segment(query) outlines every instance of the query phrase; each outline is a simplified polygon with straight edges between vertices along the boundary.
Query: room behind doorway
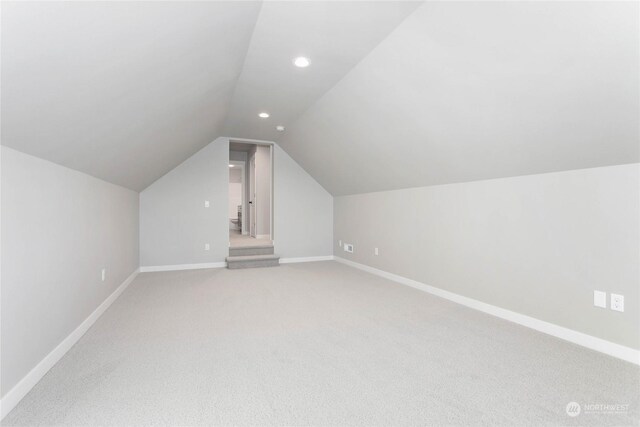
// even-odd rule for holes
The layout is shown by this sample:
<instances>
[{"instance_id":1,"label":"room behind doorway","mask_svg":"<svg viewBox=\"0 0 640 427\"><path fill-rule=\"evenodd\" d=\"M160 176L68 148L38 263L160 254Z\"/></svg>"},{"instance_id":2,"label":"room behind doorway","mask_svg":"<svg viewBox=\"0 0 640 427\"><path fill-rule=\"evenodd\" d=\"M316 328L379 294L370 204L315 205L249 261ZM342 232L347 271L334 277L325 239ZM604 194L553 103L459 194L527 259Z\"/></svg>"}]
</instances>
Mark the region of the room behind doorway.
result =
<instances>
[{"instance_id":1,"label":"room behind doorway","mask_svg":"<svg viewBox=\"0 0 640 427\"><path fill-rule=\"evenodd\" d=\"M229 247L272 246L273 240L272 213L273 209L272 196L272 145L235 142L230 142L229 163Z\"/></svg>"}]
</instances>

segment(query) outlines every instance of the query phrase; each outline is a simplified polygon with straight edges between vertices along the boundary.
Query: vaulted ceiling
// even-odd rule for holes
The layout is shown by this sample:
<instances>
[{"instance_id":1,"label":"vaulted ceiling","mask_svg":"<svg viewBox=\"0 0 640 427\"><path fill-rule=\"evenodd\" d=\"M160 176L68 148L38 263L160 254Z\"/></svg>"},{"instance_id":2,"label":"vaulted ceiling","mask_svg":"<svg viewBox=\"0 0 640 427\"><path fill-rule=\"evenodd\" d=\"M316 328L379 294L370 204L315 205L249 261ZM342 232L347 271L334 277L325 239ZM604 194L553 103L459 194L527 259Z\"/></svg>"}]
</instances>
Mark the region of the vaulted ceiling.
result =
<instances>
[{"instance_id":1,"label":"vaulted ceiling","mask_svg":"<svg viewBox=\"0 0 640 427\"><path fill-rule=\"evenodd\" d=\"M140 191L218 136L275 140L333 195L520 175L635 162L639 161L638 2L490 2L308 1L292 2L215 1L202 2L2 2L1 144ZM312 65L303 69L292 66L292 59L299 55L309 56ZM257 118L260 111L270 112L269 119ZM278 133L274 126L283 125L287 130Z\"/></svg>"},{"instance_id":2,"label":"vaulted ceiling","mask_svg":"<svg viewBox=\"0 0 640 427\"><path fill-rule=\"evenodd\" d=\"M132 189L141 190L221 134L235 86L261 5L251 2L190 2L2 2L2 144Z\"/></svg>"},{"instance_id":3,"label":"vaulted ceiling","mask_svg":"<svg viewBox=\"0 0 640 427\"><path fill-rule=\"evenodd\" d=\"M2 2L2 144L135 190L141 190L220 135L271 139L276 132L272 122L277 119L287 123L329 89L420 4L415 2L276 2L235 1L177 2ZM313 69L294 69L291 59L300 54L312 56ZM268 109L273 117L268 123L256 117L261 109Z\"/></svg>"},{"instance_id":4,"label":"vaulted ceiling","mask_svg":"<svg viewBox=\"0 0 640 427\"><path fill-rule=\"evenodd\" d=\"M638 162L640 137L639 2L427 2L408 18L326 94L296 120L282 137L281 146L334 195L349 194L470 181Z\"/></svg>"},{"instance_id":5,"label":"vaulted ceiling","mask_svg":"<svg viewBox=\"0 0 640 427\"><path fill-rule=\"evenodd\" d=\"M231 105L225 129L226 135L258 139L277 140L281 135L276 131L275 126L292 124L297 117L333 86L390 33L403 19L421 4L416 2L375 2L305 1L291 2L267 1L262 6ZM296 68L291 61L298 56L310 57L311 66L307 68ZM261 110L270 113L270 120L261 120L256 116Z\"/></svg>"}]
</instances>

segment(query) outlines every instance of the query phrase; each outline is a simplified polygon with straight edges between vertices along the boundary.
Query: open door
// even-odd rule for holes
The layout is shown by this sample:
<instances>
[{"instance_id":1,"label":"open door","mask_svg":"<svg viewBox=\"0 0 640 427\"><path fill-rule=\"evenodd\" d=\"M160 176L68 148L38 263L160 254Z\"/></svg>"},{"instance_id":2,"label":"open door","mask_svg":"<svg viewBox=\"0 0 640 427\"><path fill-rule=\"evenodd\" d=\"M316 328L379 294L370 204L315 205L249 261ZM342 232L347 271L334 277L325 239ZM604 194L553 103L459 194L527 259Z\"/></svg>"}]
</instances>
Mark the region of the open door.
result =
<instances>
[{"instance_id":1,"label":"open door","mask_svg":"<svg viewBox=\"0 0 640 427\"><path fill-rule=\"evenodd\" d=\"M250 235L252 237L256 237L256 208L257 204L256 199L256 168L255 155L251 156L249 164L249 201Z\"/></svg>"},{"instance_id":2,"label":"open door","mask_svg":"<svg viewBox=\"0 0 640 427\"><path fill-rule=\"evenodd\" d=\"M273 245L273 144L257 144L250 142L242 142L230 141L229 154L230 183L229 187L230 203L229 215L230 221L230 247L265 245ZM242 182L242 192L237 191L236 186ZM242 231L238 230L236 223L241 224ZM238 198L241 192L241 203ZM232 196L236 197L231 200Z\"/></svg>"}]
</instances>

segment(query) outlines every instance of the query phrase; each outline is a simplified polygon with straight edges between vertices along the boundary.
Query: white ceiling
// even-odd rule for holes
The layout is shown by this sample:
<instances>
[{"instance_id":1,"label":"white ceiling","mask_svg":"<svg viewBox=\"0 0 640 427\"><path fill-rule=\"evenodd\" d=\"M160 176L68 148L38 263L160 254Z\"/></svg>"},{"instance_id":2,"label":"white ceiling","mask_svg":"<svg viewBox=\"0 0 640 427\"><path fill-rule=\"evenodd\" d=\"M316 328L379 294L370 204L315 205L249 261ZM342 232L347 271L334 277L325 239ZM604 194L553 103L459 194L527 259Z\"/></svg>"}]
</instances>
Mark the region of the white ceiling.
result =
<instances>
[{"instance_id":1,"label":"white ceiling","mask_svg":"<svg viewBox=\"0 0 640 427\"><path fill-rule=\"evenodd\" d=\"M240 1L178 2L2 2L2 144L135 190L141 190L217 137L224 134L224 122L235 137L254 136L269 140L270 134L259 127L256 108L261 107L272 109L273 118L291 119L294 113L308 106L339 79L415 8L417 3L399 2L268 2ZM291 63L292 56L304 52L313 57L315 73L297 74Z\"/></svg>"},{"instance_id":2,"label":"white ceiling","mask_svg":"<svg viewBox=\"0 0 640 427\"><path fill-rule=\"evenodd\" d=\"M419 6L420 2L376 1L371 2L307 1L292 2L267 1L263 5L255 27L243 69L232 100L229 117L225 127L226 135L245 138L273 140L281 135L275 129L275 125L287 125L329 89L390 33L402 20ZM293 67L292 62L297 55L310 58L311 66L307 68ZM261 119L257 116L263 110L270 114L269 120Z\"/></svg>"},{"instance_id":3,"label":"white ceiling","mask_svg":"<svg viewBox=\"0 0 640 427\"><path fill-rule=\"evenodd\" d=\"M336 85L288 127L279 144L332 194L339 195L630 163L639 161L639 51L638 2L428 2L411 15Z\"/></svg>"},{"instance_id":4,"label":"white ceiling","mask_svg":"<svg viewBox=\"0 0 640 427\"><path fill-rule=\"evenodd\" d=\"M2 2L2 144L136 190L141 190L221 134L235 84L240 73L260 4L253 2L196 2L187 4L178 2Z\"/></svg>"},{"instance_id":5,"label":"white ceiling","mask_svg":"<svg viewBox=\"0 0 640 427\"><path fill-rule=\"evenodd\" d=\"M344 2L214 2L2 2L2 144L140 191L218 136L275 140L328 190L335 195L635 162L639 161L638 2L427 2L370 1ZM311 57L311 67L299 70L290 63L297 54ZM256 117L264 109L272 115L266 120ZM273 129L279 124L287 128L282 134Z\"/></svg>"}]
</instances>

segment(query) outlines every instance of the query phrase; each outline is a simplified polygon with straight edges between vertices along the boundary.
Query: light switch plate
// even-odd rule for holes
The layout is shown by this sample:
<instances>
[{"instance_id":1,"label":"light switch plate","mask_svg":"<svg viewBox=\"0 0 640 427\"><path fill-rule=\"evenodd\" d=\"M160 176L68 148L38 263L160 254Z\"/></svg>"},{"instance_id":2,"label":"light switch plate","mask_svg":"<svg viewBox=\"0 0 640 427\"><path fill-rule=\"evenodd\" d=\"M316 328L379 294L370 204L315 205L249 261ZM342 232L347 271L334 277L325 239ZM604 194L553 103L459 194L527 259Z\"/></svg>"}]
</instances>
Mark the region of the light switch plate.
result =
<instances>
[{"instance_id":1,"label":"light switch plate","mask_svg":"<svg viewBox=\"0 0 640 427\"><path fill-rule=\"evenodd\" d=\"M611 309L616 311L623 312L624 312L624 297L623 295L615 294L611 294L611 306L610 304Z\"/></svg>"},{"instance_id":2,"label":"light switch plate","mask_svg":"<svg viewBox=\"0 0 640 427\"><path fill-rule=\"evenodd\" d=\"M210 207L210 203L208 200L204 202L204 206L205 208L209 208Z\"/></svg>"},{"instance_id":3,"label":"light switch plate","mask_svg":"<svg viewBox=\"0 0 640 427\"><path fill-rule=\"evenodd\" d=\"M603 308L607 308L607 296L606 292L599 291L595 290L597 291L594 291L594 306Z\"/></svg>"},{"instance_id":4,"label":"light switch plate","mask_svg":"<svg viewBox=\"0 0 640 427\"><path fill-rule=\"evenodd\" d=\"M376 256L379 255L379 251L377 247L375 248L374 249L374 253Z\"/></svg>"},{"instance_id":5,"label":"light switch plate","mask_svg":"<svg viewBox=\"0 0 640 427\"><path fill-rule=\"evenodd\" d=\"M204 246L204 250L207 251L211 250L210 249L210 244L208 243L207 242Z\"/></svg>"}]
</instances>

